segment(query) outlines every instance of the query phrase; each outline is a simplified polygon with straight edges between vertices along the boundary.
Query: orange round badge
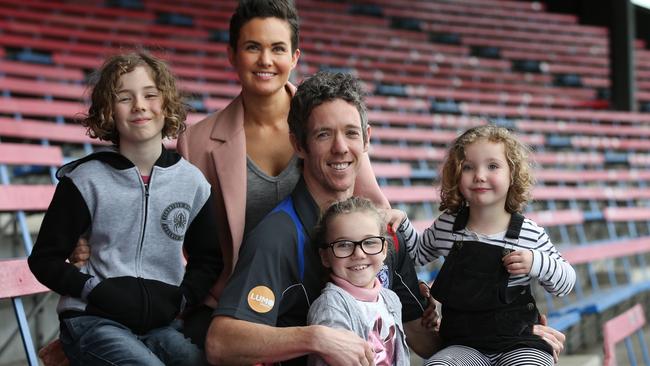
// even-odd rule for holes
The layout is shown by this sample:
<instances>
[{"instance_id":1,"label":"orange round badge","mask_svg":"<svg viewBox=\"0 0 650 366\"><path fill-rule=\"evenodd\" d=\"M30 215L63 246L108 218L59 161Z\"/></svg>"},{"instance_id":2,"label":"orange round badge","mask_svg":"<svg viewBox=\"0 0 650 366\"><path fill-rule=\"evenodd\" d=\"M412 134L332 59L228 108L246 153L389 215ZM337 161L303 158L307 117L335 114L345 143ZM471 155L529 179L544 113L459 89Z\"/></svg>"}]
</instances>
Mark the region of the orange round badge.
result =
<instances>
[{"instance_id":1,"label":"orange round badge","mask_svg":"<svg viewBox=\"0 0 650 366\"><path fill-rule=\"evenodd\" d=\"M268 287L264 286L256 286L249 292L247 300L250 307L255 311L259 313L266 313L272 310L275 301L275 297L272 291Z\"/></svg>"}]
</instances>

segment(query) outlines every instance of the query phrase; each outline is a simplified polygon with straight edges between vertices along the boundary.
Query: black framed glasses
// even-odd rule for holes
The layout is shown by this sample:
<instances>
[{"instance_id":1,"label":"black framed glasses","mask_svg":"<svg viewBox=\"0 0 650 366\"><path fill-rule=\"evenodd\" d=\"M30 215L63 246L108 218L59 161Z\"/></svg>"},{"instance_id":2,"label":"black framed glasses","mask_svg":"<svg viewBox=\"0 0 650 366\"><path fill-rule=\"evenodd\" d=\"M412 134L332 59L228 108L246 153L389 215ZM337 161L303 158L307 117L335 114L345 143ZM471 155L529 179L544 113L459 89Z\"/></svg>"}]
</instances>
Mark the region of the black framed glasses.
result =
<instances>
[{"instance_id":1,"label":"black framed glasses","mask_svg":"<svg viewBox=\"0 0 650 366\"><path fill-rule=\"evenodd\" d=\"M332 251L335 257L340 258L345 258L351 256L358 245L366 255L376 255L383 251L386 240L384 236L371 236L358 241L346 240L339 240L332 242L327 245Z\"/></svg>"}]
</instances>

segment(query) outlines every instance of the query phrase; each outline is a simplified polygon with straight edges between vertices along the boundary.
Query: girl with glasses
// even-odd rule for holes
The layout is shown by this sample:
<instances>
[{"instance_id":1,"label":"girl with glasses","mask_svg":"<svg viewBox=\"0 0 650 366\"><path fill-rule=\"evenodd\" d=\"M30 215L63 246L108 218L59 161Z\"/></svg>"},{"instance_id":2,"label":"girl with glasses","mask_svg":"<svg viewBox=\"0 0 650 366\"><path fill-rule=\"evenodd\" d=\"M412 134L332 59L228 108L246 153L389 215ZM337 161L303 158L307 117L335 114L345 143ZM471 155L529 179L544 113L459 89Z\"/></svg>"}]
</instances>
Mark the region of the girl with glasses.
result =
<instances>
[{"instance_id":1,"label":"girl with glasses","mask_svg":"<svg viewBox=\"0 0 650 366\"><path fill-rule=\"evenodd\" d=\"M308 324L316 324L348 330L367 340L371 345L375 365L409 365L409 353L401 320L401 304L397 295L392 291L383 287L377 275L382 269L391 244L386 238L386 228L383 217L370 201L359 197L353 197L332 205L324 213L316 230L315 237L319 245L319 252L323 266L329 270L329 280L321 294L311 306L308 315ZM313 354L309 361L310 365L325 365L325 361Z\"/></svg>"}]
</instances>

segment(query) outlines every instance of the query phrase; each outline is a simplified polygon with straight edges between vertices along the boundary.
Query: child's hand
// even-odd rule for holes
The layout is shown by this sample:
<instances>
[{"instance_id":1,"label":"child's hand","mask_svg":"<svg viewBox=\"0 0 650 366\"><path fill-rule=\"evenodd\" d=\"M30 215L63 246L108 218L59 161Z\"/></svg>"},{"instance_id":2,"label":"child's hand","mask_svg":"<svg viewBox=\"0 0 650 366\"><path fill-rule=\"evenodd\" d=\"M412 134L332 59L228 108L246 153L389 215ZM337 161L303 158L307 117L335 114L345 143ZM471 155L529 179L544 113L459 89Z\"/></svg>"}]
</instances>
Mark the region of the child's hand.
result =
<instances>
[{"instance_id":1,"label":"child's hand","mask_svg":"<svg viewBox=\"0 0 650 366\"><path fill-rule=\"evenodd\" d=\"M510 253L502 258L504 266L508 273L516 275L524 275L529 274L532 267L532 263L533 255L530 250L518 250Z\"/></svg>"},{"instance_id":2,"label":"child's hand","mask_svg":"<svg viewBox=\"0 0 650 366\"><path fill-rule=\"evenodd\" d=\"M397 231L400 225L404 220L407 216L405 212L400 210L394 209L379 209L384 215L385 222L391 227L394 232L398 232Z\"/></svg>"}]
</instances>

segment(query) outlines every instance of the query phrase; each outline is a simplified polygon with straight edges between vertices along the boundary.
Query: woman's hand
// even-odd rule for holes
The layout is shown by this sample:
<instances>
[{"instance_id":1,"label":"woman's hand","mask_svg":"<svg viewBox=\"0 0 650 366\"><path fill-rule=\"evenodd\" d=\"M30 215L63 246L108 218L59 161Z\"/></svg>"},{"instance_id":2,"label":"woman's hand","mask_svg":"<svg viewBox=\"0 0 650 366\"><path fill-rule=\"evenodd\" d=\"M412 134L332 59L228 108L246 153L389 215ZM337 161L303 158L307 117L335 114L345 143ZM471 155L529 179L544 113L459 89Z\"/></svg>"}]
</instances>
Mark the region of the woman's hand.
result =
<instances>
[{"instance_id":1,"label":"woman's hand","mask_svg":"<svg viewBox=\"0 0 650 366\"><path fill-rule=\"evenodd\" d=\"M390 208L392 209L379 209L384 215L385 222L390 226L393 232L397 232L398 229L401 223L405 220L407 216L405 212L400 210Z\"/></svg>"},{"instance_id":2,"label":"woman's hand","mask_svg":"<svg viewBox=\"0 0 650 366\"><path fill-rule=\"evenodd\" d=\"M90 248L87 239L83 238L79 238L76 246L69 258L69 261L78 268L82 268L90 258Z\"/></svg>"}]
</instances>

